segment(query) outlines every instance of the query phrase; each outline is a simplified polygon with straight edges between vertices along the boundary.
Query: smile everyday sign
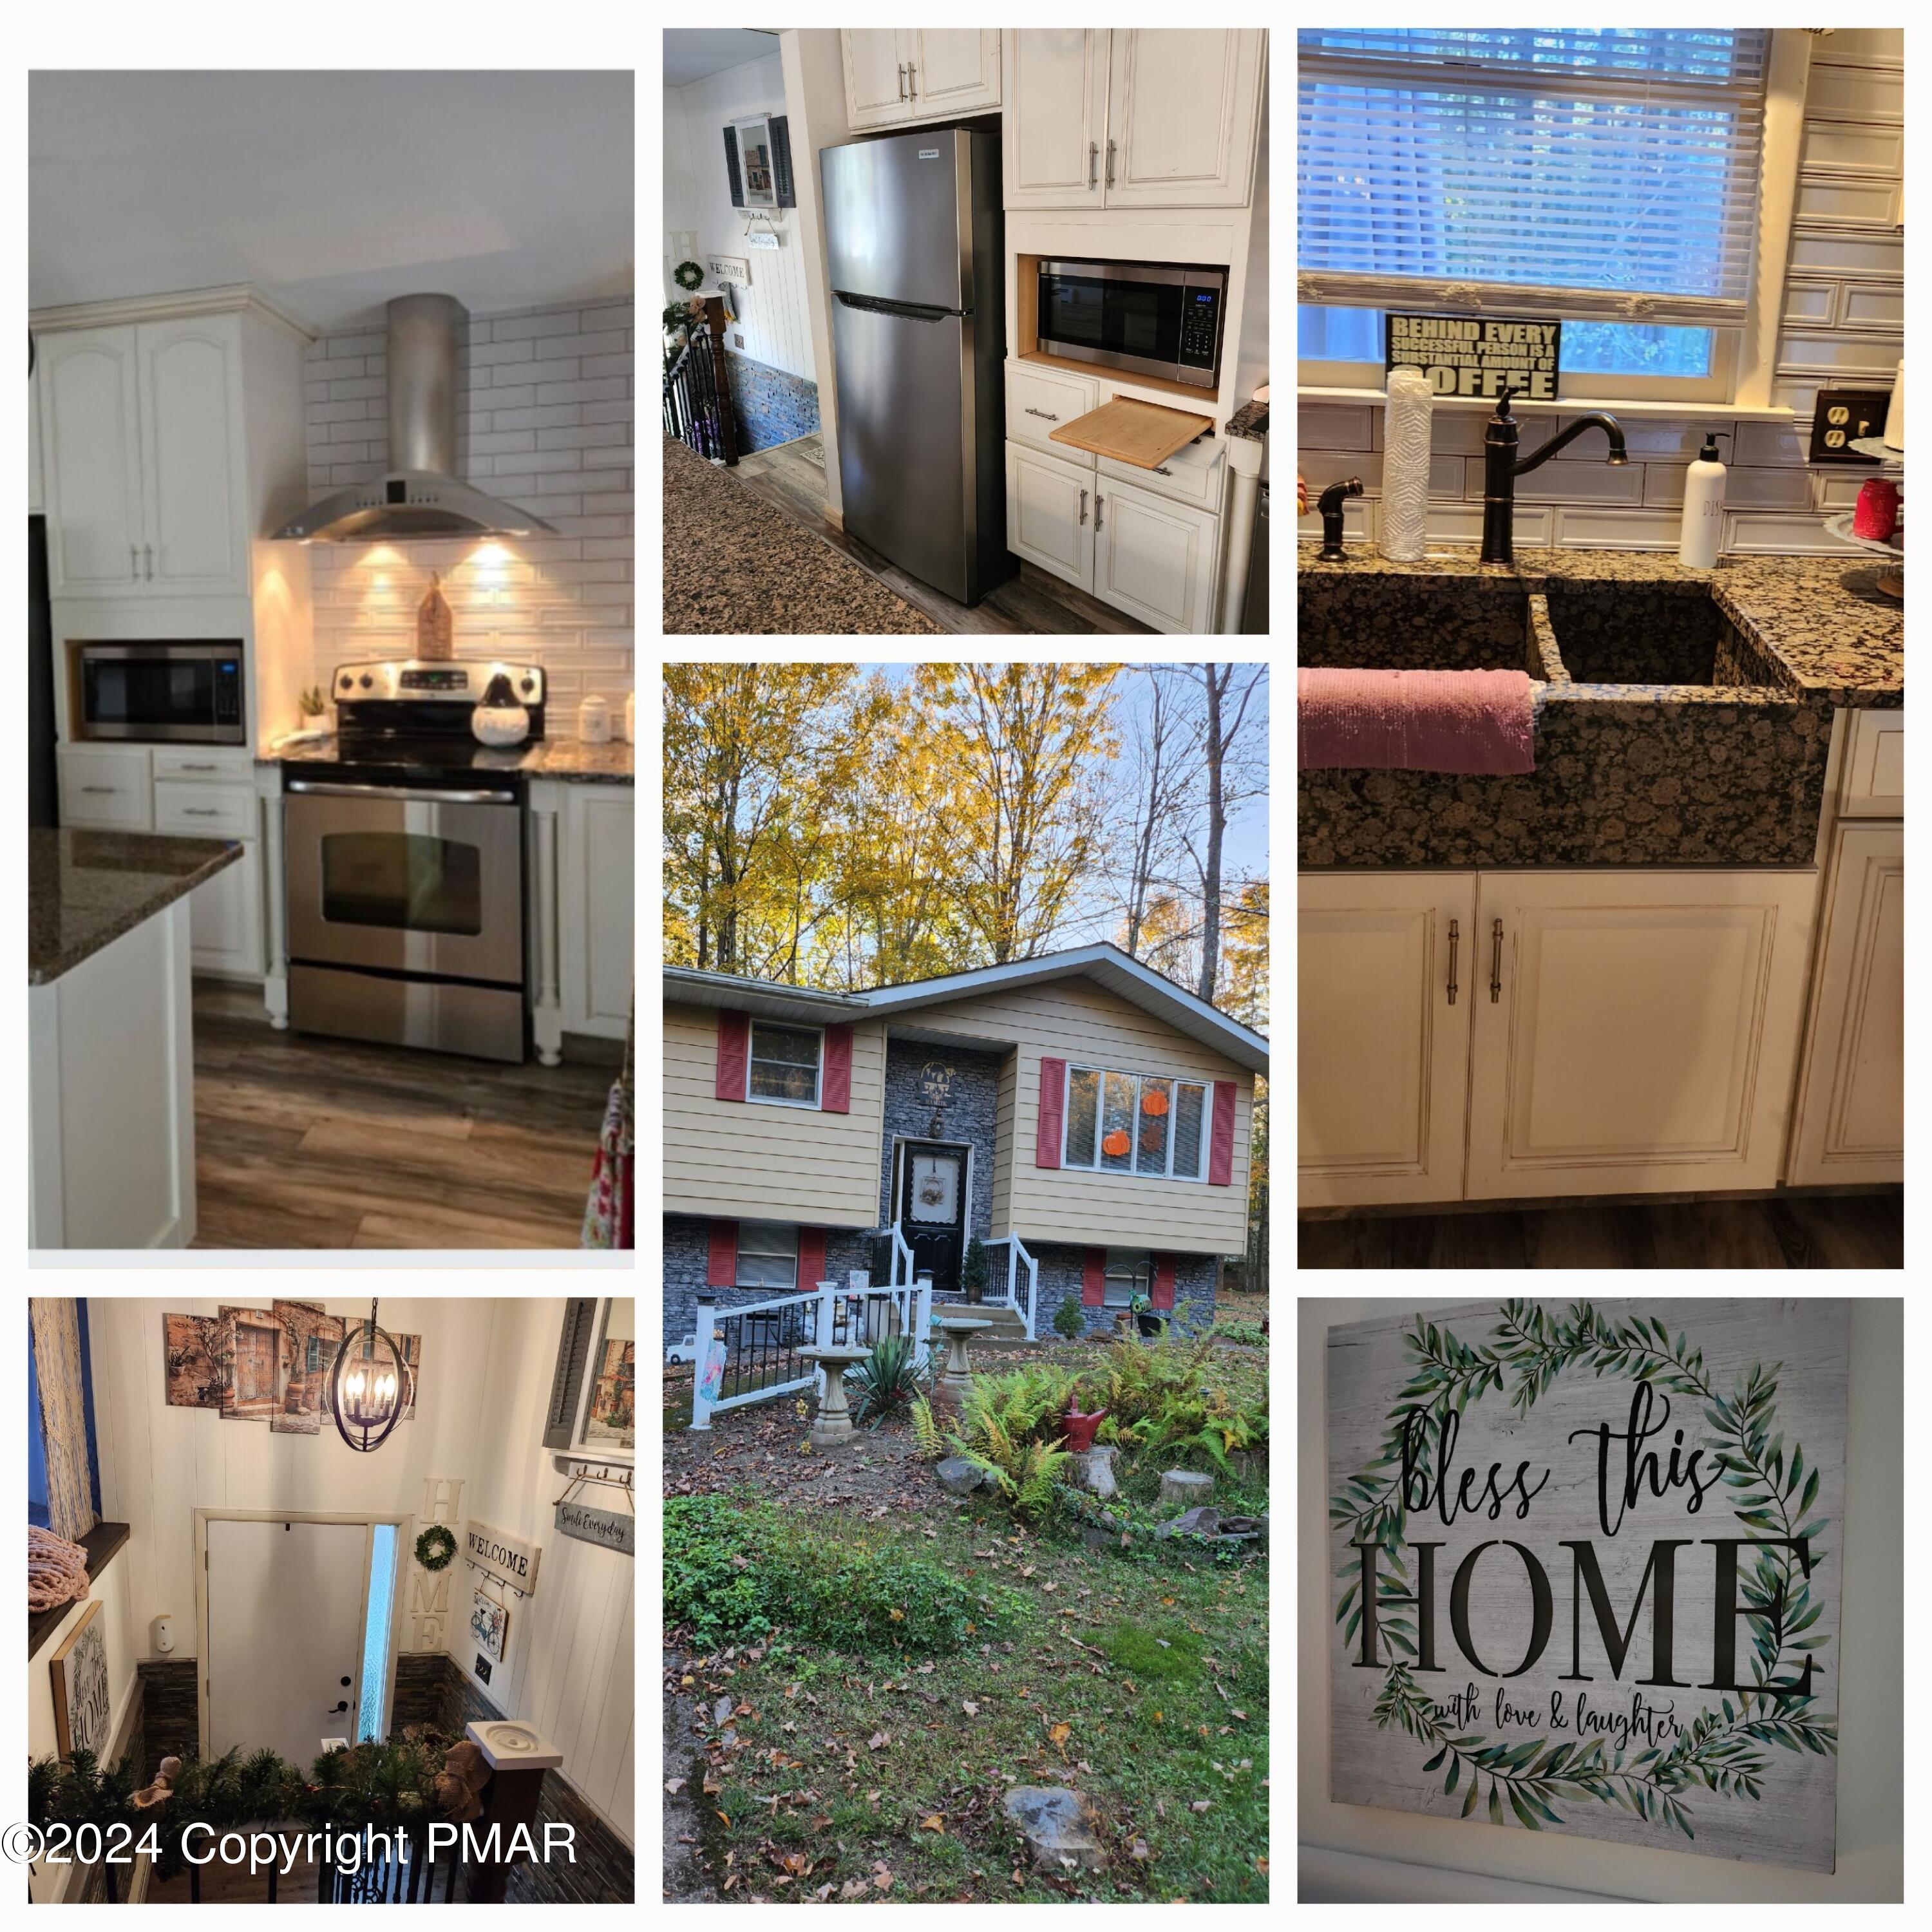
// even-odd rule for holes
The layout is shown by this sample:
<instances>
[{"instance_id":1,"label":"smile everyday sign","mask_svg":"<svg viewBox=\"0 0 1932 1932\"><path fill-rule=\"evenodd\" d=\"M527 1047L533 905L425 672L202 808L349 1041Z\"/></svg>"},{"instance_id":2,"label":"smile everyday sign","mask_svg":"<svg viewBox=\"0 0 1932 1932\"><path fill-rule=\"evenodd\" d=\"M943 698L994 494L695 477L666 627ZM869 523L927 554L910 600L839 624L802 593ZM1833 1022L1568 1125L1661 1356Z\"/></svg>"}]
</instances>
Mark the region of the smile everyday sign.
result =
<instances>
[{"instance_id":1,"label":"smile everyday sign","mask_svg":"<svg viewBox=\"0 0 1932 1932\"><path fill-rule=\"evenodd\" d=\"M1848 1304L1769 1299L1578 1304L1486 1302L1330 1329L1328 1345L1331 1798L1510 1828L1551 1831L1817 1870L1835 1868L1837 1716Z\"/></svg>"}]
</instances>

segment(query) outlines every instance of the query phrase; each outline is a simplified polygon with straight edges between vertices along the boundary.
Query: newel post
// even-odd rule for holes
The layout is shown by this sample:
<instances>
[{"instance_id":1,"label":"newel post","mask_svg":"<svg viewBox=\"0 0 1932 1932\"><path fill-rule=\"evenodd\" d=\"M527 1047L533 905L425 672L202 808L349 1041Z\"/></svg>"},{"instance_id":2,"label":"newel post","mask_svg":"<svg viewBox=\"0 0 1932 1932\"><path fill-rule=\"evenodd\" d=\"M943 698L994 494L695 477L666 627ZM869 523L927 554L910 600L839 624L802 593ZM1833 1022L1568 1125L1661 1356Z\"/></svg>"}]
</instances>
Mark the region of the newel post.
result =
<instances>
[{"instance_id":1,"label":"newel post","mask_svg":"<svg viewBox=\"0 0 1932 1932\"><path fill-rule=\"evenodd\" d=\"M520 1848L512 1855L508 1846L518 1827L525 1827L542 1856L542 1831L536 1825L545 1771L562 1764L562 1754L529 1726L519 1722L488 1721L467 1724L465 1736L482 1750L493 1772L481 1796L482 1816L472 1826L477 1843L487 1843L492 1826L498 1829L498 1853L494 1859L485 1858L465 1867L465 1893L469 1903L502 1904L509 1873L515 1864L530 1862Z\"/></svg>"}]
</instances>

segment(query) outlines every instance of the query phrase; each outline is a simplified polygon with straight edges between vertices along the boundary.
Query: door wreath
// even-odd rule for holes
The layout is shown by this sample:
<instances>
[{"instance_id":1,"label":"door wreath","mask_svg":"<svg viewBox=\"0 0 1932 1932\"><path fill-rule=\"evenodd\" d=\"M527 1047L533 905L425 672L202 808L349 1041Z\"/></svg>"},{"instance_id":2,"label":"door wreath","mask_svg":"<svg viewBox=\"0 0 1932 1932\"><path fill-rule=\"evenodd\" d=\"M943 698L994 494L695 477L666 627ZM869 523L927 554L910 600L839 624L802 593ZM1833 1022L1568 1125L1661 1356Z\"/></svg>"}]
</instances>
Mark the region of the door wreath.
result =
<instances>
[{"instance_id":1,"label":"door wreath","mask_svg":"<svg viewBox=\"0 0 1932 1932\"><path fill-rule=\"evenodd\" d=\"M1536 1304L1509 1300L1486 1346L1472 1348L1417 1315L1402 1339L1414 1366L1390 1414L1381 1456L1350 1478L1330 1500L1330 1516L1349 1546L1336 1574L1346 1583L1334 1615L1346 1646L1363 1617L1359 1595L1365 1576L1372 1576L1376 1598L1405 1594L1408 1576L1400 1552L1407 1517L1399 1472L1406 1430L1418 1428L1425 1453L1432 1454L1443 1422L1506 1385L1509 1405L1525 1415L1562 1372L1574 1366L1652 1384L1702 1403L1718 1466L1745 1527L1768 1535L1814 1539L1830 1520L1807 1517L1817 1498L1820 1475L1794 1442L1786 1454L1773 1406L1780 1366L1754 1364L1725 1396L1711 1386L1700 1350L1652 1316L1612 1324L1583 1301L1556 1320ZM1445 1795L1468 1779L1460 1817L1472 1815L1487 1778L1487 1816L1504 1824L1504 1804L1526 1828L1564 1823L1556 1804L1611 1801L1650 1822L1670 1823L1695 1839L1690 1812L1679 1795L1698 1786L1724 1796L1759 1799L1771 1766L1760 1745L1835 1755L1835 1718L1812 1714L1816 1699L1778 1690L1778 1669L1788 1658L1795 1672L1828 1638L1808 1633L1822 1613L1790 1549L1760 1552L1751 1573L1738 1572L1756 1658L1756 1687L1699 1717L1670 1749L1606 1752L1606 1741L1498 1744L1480 1735L1453 1735L1396 1652L1417 1655L1416 1628L1402 1618L1375 1618L1393 1657L1372 1711L1378 1728L1396 1724L1433 1752L1421 1770L1443 1771ZM1814 1566L1825 1552L1808 1546Z\"/></svg>"},{"instance_id":2,"label":"door wreath","mask_svg":"<svg viewBox=\"0 0 1932 1932\"><path fill-rule=\"evenodd\" d=\"M425 1570L434 1572L446 1568L453 1558L458 1546L452 1532L444 1525L433 1525L425 1528L415 1541L414 1550L415 1559Z\"/></svg>"}]
</instances>

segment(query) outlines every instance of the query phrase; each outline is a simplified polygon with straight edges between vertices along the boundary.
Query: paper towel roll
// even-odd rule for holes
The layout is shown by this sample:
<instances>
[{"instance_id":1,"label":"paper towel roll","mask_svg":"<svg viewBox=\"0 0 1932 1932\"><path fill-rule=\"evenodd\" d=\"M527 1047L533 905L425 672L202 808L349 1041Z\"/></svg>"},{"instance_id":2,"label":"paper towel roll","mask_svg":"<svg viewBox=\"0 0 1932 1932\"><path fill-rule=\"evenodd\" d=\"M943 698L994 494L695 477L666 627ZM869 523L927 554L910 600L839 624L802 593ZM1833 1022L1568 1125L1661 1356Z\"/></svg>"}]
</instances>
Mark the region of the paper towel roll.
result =
<instances>
[{"instance_id":1,"label":"paper towel roll","mask_svg":"<svg viewBox=\"0 0 1932 1932\"><path fill-rule=\"evenodd\" d=\"M1419 561L1424 556L1432 442L1433 393L1428 380L1419 370L1399 368L1389 374L1384 424L1382 497L1377 518L1378 548L1391 561Z\"/></svg>"},{"instance_id":2,"label":"paper towel roll","mask_svg":"<svg viewBox=\"0 0 1932 1932\"><path fill-rule=\"evenodd\" d=\"M1903 450L1904 447L1904 363L1902 358L1899 362L1884 426L1882 440L1887 448Z\"/></svg>"}]
</instances>

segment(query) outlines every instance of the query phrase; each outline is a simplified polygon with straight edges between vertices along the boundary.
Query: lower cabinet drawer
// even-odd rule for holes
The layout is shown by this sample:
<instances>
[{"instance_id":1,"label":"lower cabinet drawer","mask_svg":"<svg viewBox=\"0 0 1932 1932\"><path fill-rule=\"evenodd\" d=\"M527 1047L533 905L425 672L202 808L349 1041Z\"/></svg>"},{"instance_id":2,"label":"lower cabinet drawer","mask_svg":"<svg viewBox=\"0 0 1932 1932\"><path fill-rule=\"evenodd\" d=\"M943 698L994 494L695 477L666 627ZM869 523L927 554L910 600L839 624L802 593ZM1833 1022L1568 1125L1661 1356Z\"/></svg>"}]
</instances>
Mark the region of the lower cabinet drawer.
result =
<instances>
[{"instance_id":1,"label":"lower cabinet drawer","mask_svg":"<svg viewBox=\"0 0 1932 1932\"><path fill-rule=\"evenodd\" d=\"M1204 437L1174 453L1151 470L1107 457L1097 458L1100 475L1218 514L1227 467L1222 446L1214 438Z\"/></svg>"},{"instance_id":2,"label":"lower cabinet drawer","mask_svg":"<svg viewBox=\"0 0 1932 1932\"><path fill-rule=\"evenodd\" d=\"M1049 442L1052 432L1090 412L1098 406L1100 385L1095 381L1009 361L1005 368L1005 423L1007 438L1059 452L1063 459L1091 470L1095 460L1090 453Z\"/></svg>"},{"instance_id":3,"label":"lower cabinet drawer","mask_svg":"<svg viewBox=\"0 0 1932 1932\"><path fill-rule=\"evenodd\" d=\"M1092 590L1094 596L1166 633L1202 634L1211 632L1220 530L1220 518L1186 504L1170 500L1140 487L1100 477L1096 500Z\"/></svg>"},{"instance_id":4,"label":"lower cabinet drawer","mask_svg":"<svg viewBox=\"0 0 1932 1932\"><path fill-rule=\"evenodd\" d=\"M62 746L57 754L62 826L144 831L152 829L151 788L148 753L146 747Z\"/></svg>"},{"instance_id":5,"label":"lower cabinet drawer","mask_svg":"<svg viewBox=\"0 0 1932 1932\"><path fill-rule=\"evenodd\" d=\"M226 784L252 784L254 780L254 756L244 748L203 746L156 746L152 750L153 774L156 780L180 778L199 782Z\"/></svg>"},{"instance_id":6,"label":"lower cabinet drawer","mask_svg":"<svg viewBox=\"0 0 1932 1932\"><path fill-rule=\"evenodd\" d=\"M226 784L206 784L181 780L160 780L154 784L154 829L159 832L197 836L238 838L252 836L255 830L254 788Z\"/></svg>"}]
</instances>

